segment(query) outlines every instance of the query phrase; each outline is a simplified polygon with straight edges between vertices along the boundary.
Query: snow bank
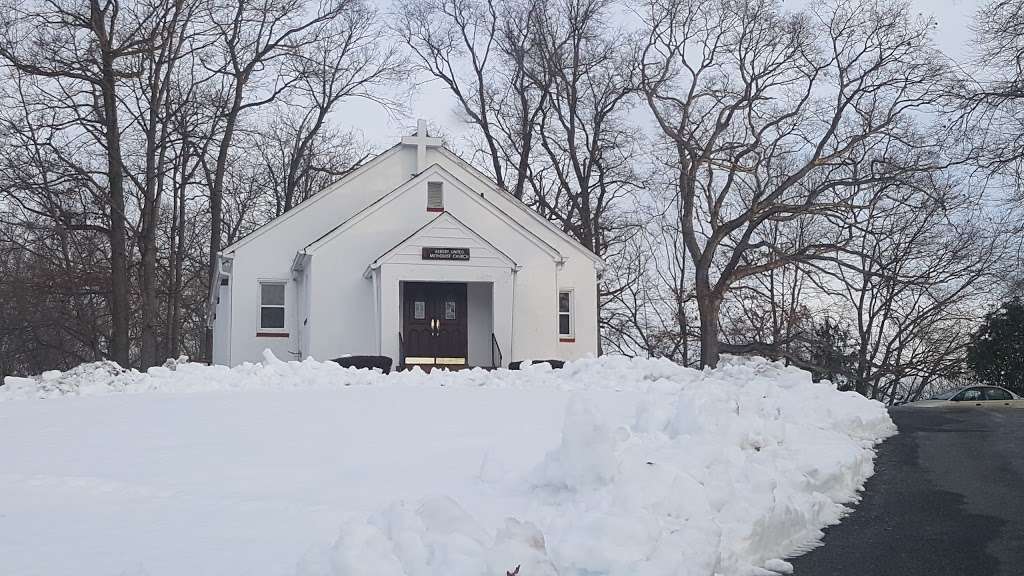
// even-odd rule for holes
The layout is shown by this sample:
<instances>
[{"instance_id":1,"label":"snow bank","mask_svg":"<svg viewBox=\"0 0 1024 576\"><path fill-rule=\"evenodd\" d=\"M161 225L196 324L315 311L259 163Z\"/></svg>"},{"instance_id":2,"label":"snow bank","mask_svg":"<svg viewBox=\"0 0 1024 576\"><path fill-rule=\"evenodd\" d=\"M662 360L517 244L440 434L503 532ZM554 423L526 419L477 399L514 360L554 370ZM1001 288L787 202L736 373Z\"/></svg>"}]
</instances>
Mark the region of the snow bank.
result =
<instances>
[{"instance_id":1,"label":"snow bank","mask_svg":"<svg viewBox=\"0 0 1024 576\"><path fill-rule=\"evenodd\" d=\"M479 390L481 394L529 394L530 390L559 391L566 402L560 430L527 466L503 461L498 450L485 449L476 476L445 491L404 496L361 513L337 515L341 527L332 543L315 545L298 559L298 576L503 574L521 564L520 575L754 575L788 571L784 558L816 546L824 526L838 522L873 469L873 445L896 431L883 406L852 393L838 392L829 382L813 383L806 372L761 360L729 360L716 370L696 371L665 361L607 357L570 363L561 371L542 364L519 371L406 372L388 375L313 361L283 362L268 354L264 363L228 368L177 362L142 374L101 362L29 379L9 379L0 390L0 400L156 392L174 394L219 390L306 389L346 390L353 387ZM508 415L521 427L523 439L535 437L534 430L559 429L530 416L544 414L541 405ZM455 433L487 444L488 426L475 421ZM454 426L471 415L456 412L438 414L442 426ZM431 476L430 461L418 463L423 477ZM394 486L395 478L380 478L383 484ZM402 428L402 420L380 425ZM417 459L411 451L394 457ZM372 481L375 470L364 470Z\"/></svg>"}]
</instances>

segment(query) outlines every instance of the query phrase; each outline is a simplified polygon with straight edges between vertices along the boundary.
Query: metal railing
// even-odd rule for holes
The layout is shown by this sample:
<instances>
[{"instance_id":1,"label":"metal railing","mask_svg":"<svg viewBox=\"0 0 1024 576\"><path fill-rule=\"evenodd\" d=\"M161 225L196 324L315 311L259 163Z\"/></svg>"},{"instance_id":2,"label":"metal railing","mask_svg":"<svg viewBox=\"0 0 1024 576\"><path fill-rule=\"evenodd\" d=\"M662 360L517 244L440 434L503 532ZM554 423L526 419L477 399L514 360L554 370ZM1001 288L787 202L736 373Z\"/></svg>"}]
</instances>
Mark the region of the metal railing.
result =
<instances>
[{"instance_id":1,"label":"metal railing","mask_svg":"<svg viewBox=\"0 0 1024 576\"><path fill-rule=\"evenodd\" d=\"M495 368L502 368L502 356L501 349L493 332L491 335L491 343L492 347L491 351L492 359L492 366Z\"/></svg>"}]
</instances>

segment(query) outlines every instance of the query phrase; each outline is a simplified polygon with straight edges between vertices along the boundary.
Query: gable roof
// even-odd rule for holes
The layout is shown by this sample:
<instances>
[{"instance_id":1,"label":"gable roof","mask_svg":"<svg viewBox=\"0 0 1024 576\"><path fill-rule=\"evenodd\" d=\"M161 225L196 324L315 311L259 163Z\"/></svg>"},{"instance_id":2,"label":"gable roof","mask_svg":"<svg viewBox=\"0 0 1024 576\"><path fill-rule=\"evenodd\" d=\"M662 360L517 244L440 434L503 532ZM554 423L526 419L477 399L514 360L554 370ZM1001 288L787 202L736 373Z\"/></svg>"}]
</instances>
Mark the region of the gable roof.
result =
<instances>
[{"instance_id":1,"label":"gable roof","mask_svg":"<svg viewBox=\"0 0 1024 576\"><path fill-rule=\"evenodd\" d=\"M581 244L576 239L529 207L519 199L500 187L486 174L446 147L437 145L436 149L446 158L460 165L479 183L504 199L527 217L540 224L564 240L591 261L600 269L606 267L603 259ZM381 163L401 149L403 144L399 142L390 148L351 170L329 185L292 209L262 225L252 232L221 250L225 254L234 251L269 231L315 206L318 202L352 179ZM353 215L317 239L306 246L307 249L334 232L406 185L416 181L432 168L437 167L454 182L464 187L464 183L442 167L435 163L422 172ZM526 231L528 235L541 242L556 253L559 259L564 259L559 251L513 218L501 208L485 198L491 208L509 217L519 229Z\"/></svg>"},{"instance_id":2,"label":"gable roof","mask_svg":"<svg viewBox=\"0 0 1024 576\"><path fill-rule=\"evenodd\" d=\"M408 243L444 223L452 223L468 235L489 249L507 265L511 267L518 267L517 263L509 256L456 217L450 212L444 211L409 235L372 261L367 268L366 273L384 263L397 253Z\"/></svg>"},{"instance_id":3,"label":"gable roof","mask_svg":"<svg viewBox=\"0 0 1024 576\"><path fill-rule=\"evenodd\" d=\"M454 188L502 220L520 234L539 247L556 261L565 260L560 251L482 195L469 188L459 179L441 166L435 163L414 177L380 198L307 245L301 252L306 253L315 253L318 249L346 231L357 223L385 206L406 192L415 188L431 177L440 176L449 181Z\"/></svg>"},{"instance_id":4,"label":"gable roof","mask_svg":"<svg viewBox=\"0 0 1024 576\"><path fill-rule=\"evenodd\" d=\"M487 186L499 195L503 197L535 221L543 225L575 247L598 266L604 269L605 263L602 258L584 246L563 230L528 206L524 202L496 184L490 177L455 153L443 146L438 149L447 158L461 165L479 182Z\"/></svg>"},{"instance_id":5,"label":"gable roof","mask_svg":"<svg viewBox=\"0 0 1024 576\"><path fill-rule=\"evenodd\" d=\"M245 236L221 250L225 254L234 251L276 227L282 223L293 218L306 211L340 187L358 175L381 163L387 158L395 154L401 147L402 143L396 143L395 145L344 174L338 179L306 200L300 203L287 212L267 222Z\"/></svg>"}]
</instances>

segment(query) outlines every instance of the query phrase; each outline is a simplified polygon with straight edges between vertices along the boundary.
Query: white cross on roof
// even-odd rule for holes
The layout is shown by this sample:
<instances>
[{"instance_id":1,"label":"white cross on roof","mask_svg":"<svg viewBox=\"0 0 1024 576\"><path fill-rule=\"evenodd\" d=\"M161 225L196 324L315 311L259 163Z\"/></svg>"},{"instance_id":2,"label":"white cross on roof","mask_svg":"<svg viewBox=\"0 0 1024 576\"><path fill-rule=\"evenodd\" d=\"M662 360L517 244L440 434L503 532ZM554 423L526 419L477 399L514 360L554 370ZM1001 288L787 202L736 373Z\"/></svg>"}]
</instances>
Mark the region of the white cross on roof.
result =
<instances>
[{"instance_id":1,"label":"white cross on roof","mask_svg":"<svg viewBox=\"0 0 1024 576\"><path fill-rule=\"evenodd\" d=\"M417 146L417 155L416 174L421 173L426 167L426 155L427 147L432 146L442 146L442 138L432 137L427 136L427 122L423 119L417 120L417 133L413 136L403 136L400 142L404 145L413 145Z\"/></svg>"}]
</instances>

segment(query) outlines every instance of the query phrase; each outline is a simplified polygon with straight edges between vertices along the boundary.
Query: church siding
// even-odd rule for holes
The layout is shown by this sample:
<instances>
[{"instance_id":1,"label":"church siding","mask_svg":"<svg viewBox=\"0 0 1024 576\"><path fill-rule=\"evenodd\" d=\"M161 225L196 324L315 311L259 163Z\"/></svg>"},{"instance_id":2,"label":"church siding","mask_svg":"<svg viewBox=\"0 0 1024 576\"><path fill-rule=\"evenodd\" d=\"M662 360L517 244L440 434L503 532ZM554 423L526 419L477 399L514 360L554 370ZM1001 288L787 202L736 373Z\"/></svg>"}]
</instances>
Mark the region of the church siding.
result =
<instances>
[{"instance_id":1,"label":"church siding","mask_svg":"<svg viewBox=\"0 0 1024 576\"><path fill-rule=\"evenodd\" d=\"M235 258L230 289L230 353L227 362L258 361L265 347L284 359L310 355L325 360L344 354L388 354L397 360L401 280L470 281L470 354L473 363L490 358L490 329L499 337L505 364L512 360L547 357L570 359L597 352L596 313L584 298L596 303L596 263L572 244L487 186L461 163L432 148L427 152L427 162L440 164L448 173L429 168L419 180L410 181L415 165L415 148L399 147L370 162L365 172L358 172L293 211L287 217L228 249L224 256ZM259 279L286 279L286 338L257 337ZM568 286L576 292L576 342L568 344L557 341L557 291ZM477 234L469 234L458 224L442 220L409 243L410 235L436 219L439 213L426 211L427 181L444 181L444 209ZM423 261L423 247L469 247L470 261ZM377 284L365 275L373 260L400 246L376 274ZM303 272L292 271L292 261L310 245ZM493 320L477 322L486 302L493 311ZM389 195L391 191L403 185L410 189ZM507 258L519 265L514 275ZM216 323L218 335L225 328Z\"/></svg>"}]
</instances>

